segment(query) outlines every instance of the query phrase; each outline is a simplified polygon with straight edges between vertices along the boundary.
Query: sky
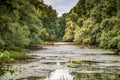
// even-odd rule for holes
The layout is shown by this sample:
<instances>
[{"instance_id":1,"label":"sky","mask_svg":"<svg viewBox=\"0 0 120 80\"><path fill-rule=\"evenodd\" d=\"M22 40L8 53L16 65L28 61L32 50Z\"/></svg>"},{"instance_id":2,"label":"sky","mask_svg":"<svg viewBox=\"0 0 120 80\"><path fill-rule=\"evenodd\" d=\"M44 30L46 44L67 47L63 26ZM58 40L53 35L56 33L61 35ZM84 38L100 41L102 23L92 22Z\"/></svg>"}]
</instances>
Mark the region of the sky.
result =
<instances>
[{"instance_id":1,"label":"sky","mask_svg":"<svg viewBox=\"0 0 120 80\"><path fill-rule=\"evenodd\" d=\"M44 0L44 3L48 5L51 5L53 8L54 9L57 11L58 15L59 16L60 16L64 13L68 13L73 7L74 6L77 4L78 0Z\"/></svg>"}]
</instances>

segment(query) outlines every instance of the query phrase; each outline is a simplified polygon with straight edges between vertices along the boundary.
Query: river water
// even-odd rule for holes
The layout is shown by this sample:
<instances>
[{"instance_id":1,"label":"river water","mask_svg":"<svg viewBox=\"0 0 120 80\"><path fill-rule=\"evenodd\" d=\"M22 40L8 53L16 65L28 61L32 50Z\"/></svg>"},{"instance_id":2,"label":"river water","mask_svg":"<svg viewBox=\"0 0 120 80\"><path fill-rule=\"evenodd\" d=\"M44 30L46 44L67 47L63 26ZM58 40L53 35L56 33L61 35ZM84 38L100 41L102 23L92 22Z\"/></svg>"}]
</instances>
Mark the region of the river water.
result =
<instances>
[{"instance_id":1,"label":"river water","mask_svg":"<svg viewBox=\"0 0 120 80\"><path fill-rule=\"evenodd\" d=\"M113 52L109 50L100 49L96 48L89 48L78 45L69 44L67 43L60 42L58 43L53 44L55 45L50 45L46 46L44 45L42 50L32 51L26 54L31 55L36 59L33 59L25 61L20 61L22 62L12 64L12 65L15 70L15 71L13 74L7 73L3 76L1 76L0 80L120 80L120 56L116 55L112 55Z\"/></svg>"}]
</instances>

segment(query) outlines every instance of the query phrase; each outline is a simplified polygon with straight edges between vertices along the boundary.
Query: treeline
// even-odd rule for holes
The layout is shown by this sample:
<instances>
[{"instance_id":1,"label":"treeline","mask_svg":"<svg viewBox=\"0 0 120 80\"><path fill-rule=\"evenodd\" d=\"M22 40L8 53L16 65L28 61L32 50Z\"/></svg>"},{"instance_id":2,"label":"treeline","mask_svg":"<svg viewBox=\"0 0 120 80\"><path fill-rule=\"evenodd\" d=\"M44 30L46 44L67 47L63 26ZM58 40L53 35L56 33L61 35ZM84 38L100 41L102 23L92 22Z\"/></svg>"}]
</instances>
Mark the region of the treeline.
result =
<instances>
[{"instance_id":1,"label":"treeline","mask_svg":"<svg viewBox=\"0 0 120 80\"><path fill-rule=\"evenodd\" d=\"M0 48L5 49L3 48L16 47L25 47L31 44L38 44L42 42L43 41L53 41L57 39L58 29L56 25L57 23L58 25L57 18L57 14L56 12L52 7L45 4L44 4L43 0L0 0Z\"/></svg>"},{"instance_id":2,"label":"treeline","mask_svg":"<svg viewBox=\"0 0 120 80\"><path fill-rule=\"evenodd\" d=\"M63 37L63 41L73 41L78 44L96 45L96 46L104 48L108 48L119 49L120 47L120 0L79 0L78 2L68 14L63 14L63 16L61 17L57 17L57 13L52 7L45 4L44 4L43 0L0 0L0 47L1 49L13 47L25 47L31 44L38 44L45 41L52 41L61 40Z\"/></svg>"},{"instance_id":3,"label":"treeline","mask_svg":"<svg viewBox=\"0 0 120 80\"><path fill-rule=\"evenodd\" d=\"M78 44L96 45L97 46L104 48L120 49L120 0L79 0L77 4L69 13L66 19L66 27L65 34L63 38L64 41L73 41Z\"/></svg>"}]
</instances>

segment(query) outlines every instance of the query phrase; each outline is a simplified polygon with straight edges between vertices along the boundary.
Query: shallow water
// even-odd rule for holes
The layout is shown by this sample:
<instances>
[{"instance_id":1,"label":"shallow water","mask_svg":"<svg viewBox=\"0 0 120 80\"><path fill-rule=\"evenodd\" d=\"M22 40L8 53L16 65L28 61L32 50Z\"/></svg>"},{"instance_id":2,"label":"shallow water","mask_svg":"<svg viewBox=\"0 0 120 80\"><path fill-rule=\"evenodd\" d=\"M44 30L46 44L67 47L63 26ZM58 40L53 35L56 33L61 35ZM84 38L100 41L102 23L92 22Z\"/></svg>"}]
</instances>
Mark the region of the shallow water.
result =
<instances>
[{"instance_id":1,"label":"shallow water","mask_svg":"<svg viewBox=\"0 0 120 80\"><path fill-rule=\"evenodd\" d=\"M42 47L46 49L35 51L33 51L27 54L32 55L37 59L35 59L28 61L29 62L23 61L18 63L12 64L13 68L18 69L15 73L11 75L9 72L2 76L1 77L2 80L119 80L120 78L120 56L114 55L110 55L114 52L108 50L100 49L92 49L85 47L77 45L69 44L68 46L68 43L55 43L55 45L48 46L44 46Z\"/></svg>"}]
</instances>

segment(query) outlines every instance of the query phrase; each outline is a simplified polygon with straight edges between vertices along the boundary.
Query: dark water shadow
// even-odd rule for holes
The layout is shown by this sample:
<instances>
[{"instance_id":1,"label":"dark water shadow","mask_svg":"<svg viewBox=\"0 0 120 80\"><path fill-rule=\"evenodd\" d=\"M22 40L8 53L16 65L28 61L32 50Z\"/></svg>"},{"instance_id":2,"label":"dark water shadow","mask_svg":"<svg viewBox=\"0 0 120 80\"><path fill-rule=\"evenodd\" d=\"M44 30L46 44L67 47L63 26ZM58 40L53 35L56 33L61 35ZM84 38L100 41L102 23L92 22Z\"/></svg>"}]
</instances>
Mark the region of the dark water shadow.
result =
<instances>
[{"instance_id":1,"label":"dark water shadow","mask_svg":"<svg viewBox=\"0 0 120 80\"><path fill-rule=\"evenodd\" d=\"M15 80L44 80L45 78L45 76L39 76L37 77L33 76L29 76L31 77L17 79Z\"/></svg>"}]
</instances>

